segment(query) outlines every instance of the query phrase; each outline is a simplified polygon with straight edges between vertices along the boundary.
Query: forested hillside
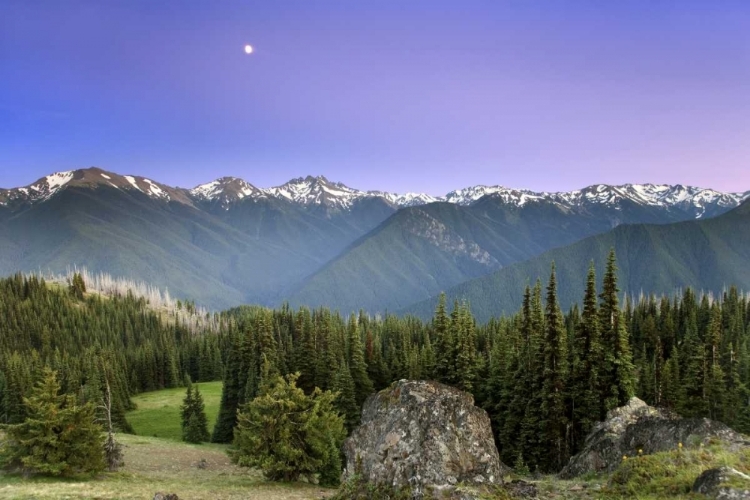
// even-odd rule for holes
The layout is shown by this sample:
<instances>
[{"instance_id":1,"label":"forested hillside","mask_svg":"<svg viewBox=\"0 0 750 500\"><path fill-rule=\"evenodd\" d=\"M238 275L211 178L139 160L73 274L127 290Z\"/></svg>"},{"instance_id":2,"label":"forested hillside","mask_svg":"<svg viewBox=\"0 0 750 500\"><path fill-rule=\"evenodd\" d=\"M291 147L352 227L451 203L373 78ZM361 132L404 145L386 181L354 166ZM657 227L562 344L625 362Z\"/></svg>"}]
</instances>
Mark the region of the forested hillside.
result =
<instances>
[{"instance_id":1,"label":"forested hillside","mask_svg":"<svg viewBox=\"0 0 750 500\"><path fill-rule=\"evenodd\" d=\"M63 392L78 394L85 400L91 400L99 404L107 383L112 387L113 408L118 426L123 430L130 430L123 413L132 407L130 397L133 393L183 385L185 373L197 380L214 380L222 376L220 332L201 334L150 309L145 299L130 295L109 297L85 293L82 281L74 280L70 289L35 278L18 275L0 281L0 423L17 423L25 418L23 398L29 395L45 366L58 371Z\"/></svg>"},{"instance_id":2,"label":"forested hillside","mask_svg":"<svg viewBox=\"0 0 750 500\"><path fill-rule=\"evenodd\" d=\"M487 195L468 205L438 203L402 209L303 282L288 298L293 305L324 306L346 310L362 308L370 312L397 311L464 282L531 258L551 249L572 244L589 236L605 233L620 224L645 223L663 224L686 220L689 214L674 207L644 205L629 199L620 199L616 203L586 202L578 204L563 203L559 200L540 198L521 203L496 195ZM522 287L513 291L516 298L513 307L517 307ZM568 295L562 297L568 303Z\"/></svg>"},{"instance_id":3,"label":"forested hillside","mask_svg":"<svg viewBox=\"0 0 750 500\"><path fill-rule=\"evenodd\" d=\"M363 313L346 317L326 309L309 310L241 308L231 312L241 325L229 339L222 405L212 439L218 442L231 442L236 421L236 410L259 394L263 379L278 373L300 372L298 385L309 392L315 387L339 392L337 404L350 429L357 423L362 402L372 392L400 379L434 379L470 391L491 416L502 458L507 463L521 463L547 471L557 471L579 448L593 423L603 418L606 411L626 402L634 393L651 404L672 408L686 416L704 416L721 420L742 431L750 431L750 391L750 356L748 352L750 301L733 287L723 296L698 295L688 288L680 297L645 297L636 303L620 304L615 259L611 254L600 286L593 268L576 278L585 284L582 303L563 314L557 295L561 283L553 272L546 284L538 283L521 294L521 312L478 325L467 304L455 303L451 311L442 299L428 323L415 318L390 315L374 319Z\"/></svg>"},{"instance_id":4,"label":"forested hillside","mask_svg":"<svg viewBox=\"0 0 750 500\"><path fill-rule=\"evenodd\" d=\"M541 193L495 186L476 186L455 190L440 199L419 193L399 194L357 190L322 177L299 177L274 188L259 188L238 178L224 177L191 189L172 187L141 176L123 175L93 167L48 175L25 187L0 190L0 276L20 272L60 273L73 266L144 281L215 310L246 304L276 307L287 301L294 306L327 307L344 311L363 308L370 313L400 310L457 285L622 224L639 223L662 224L715 216L737 206L747 195L679 185L595 185L569 192Z\"/></svg>"},{"instance_id":5,"label":"forested hillside","mask_svg":"<svg viewBox=\"0 0 750 500\"><path fill-rule=\"evenodd\" d=\"M603 272L608 251L614 247L619 258L619 276L621 287L626 294L638 296L642 293L671 294L687 287L718 294L731 284L750 291L750 201L746 203L723 215L710 219L663 225L622 225L606 233L588 238L568 246L551 250L536 257L446 290L449 298L468 302L479 320L486 321L491 317L516 310L520 305L524 287L538 278L546 277L551 261L556 264L561 284L559 293L561 305L566 309L579 300L584 290L585 281L581 279L593 259L598 272ZM403 311L425 318L430 316L439 300L437 294L430 299L407 308Z\"/></svg>"},{"instance_id":6,"label":"forested hillside","mask_svg":"<svg viewBox=\"0 0 750 500\"><path fill-rule=\"evenodd\" d=\"M428 323L409 316L371 317L363 312L344 316L328 309L240 307L221 314L211 331L197 332L148 307L145 300L131 295L107 297L84 292L85 284L79 275L68 287L49 285L36 278L17 276L0 281L0 409L3 421L16 423L24 418L23 397L47 365L59 372L64 390L86 400L98 400L107 382L114 388L117 419L122 429L129 427L122 417L133 393L181 385L187 373L194 381L223 378L222 401L212 440L231 443L238 410L261 393L266 381L278 374L299 372L298 386L309 394L316 388L338 392L334 405L351 431L357 424L362 403L368 395L398 379L434 379L471 392L477 403L489 412L503 461L548 471L557 471L580 446L593 423L635 394L651 404L671 408L686 416L704 416L720 420L741 431L750 432L750 352L750 299L733 288L714 297L687 289L678 296L648 296L621 304L615 257L611 253L600 282L593 267L576 279L586 284L578 305L563 313L557 291L568 286L553 267L545 283L539 282L522 292L520 312L479 324L467 304L454 303L451 309L442 298Z\"/></svg>"}]
</instances>

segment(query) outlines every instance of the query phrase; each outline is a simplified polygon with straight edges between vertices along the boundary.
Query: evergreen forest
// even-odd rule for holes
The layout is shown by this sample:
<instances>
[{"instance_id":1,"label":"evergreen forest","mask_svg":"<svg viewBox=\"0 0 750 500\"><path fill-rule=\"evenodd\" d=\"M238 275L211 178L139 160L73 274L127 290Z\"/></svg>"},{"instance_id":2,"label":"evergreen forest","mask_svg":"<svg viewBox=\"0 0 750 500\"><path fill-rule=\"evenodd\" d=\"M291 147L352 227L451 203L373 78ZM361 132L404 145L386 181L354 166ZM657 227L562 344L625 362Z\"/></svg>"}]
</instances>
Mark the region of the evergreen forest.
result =
<instances>
[{"instance_id":1,"label":"evergreen forest","mask_svg":"<svg viewBox=\"0 0 750 500\"><path fill-rule=\"evenodd\" d=\"M580 280L586 287L580 303L563 312L559 304L557 275L553 264L547 281L527 285L519 312L479 324L472 315L470 304L441 298L430 322L407 316L370 316L363 311L346 315L328 309L240 307L216 314L211 327L199 332L150 307L146 299L129 294L110 297L84 292L85 283L75 280L69 288L20 274L0 281L0 422L15 424L25 420L23 401L48 367L58 372L62 392L76 394L83 401L100 400L107 383L113 392L113 419L120 430L129 431L124 412L132 407L130 397L136 393L204 381L224 379L219 419L210 434L213 442L232 443L239 411L259 396L268 379L297 372L296 386L309 395L317 388L336 393L334 404L349 432L358 424L362 405L368 395L400 379L432 379L469 391L490 416L503 462L532 470L557 471L578 451L594 423L635 395L650 404L669 408L684 416L719 419L741 432L750 432L750 353L750 298L733 287L717 297L687 289L671 296L628 296L619 289L616 257L611 251L603 276L596 276L594 264Z\"/></svg>"}]
</instances>

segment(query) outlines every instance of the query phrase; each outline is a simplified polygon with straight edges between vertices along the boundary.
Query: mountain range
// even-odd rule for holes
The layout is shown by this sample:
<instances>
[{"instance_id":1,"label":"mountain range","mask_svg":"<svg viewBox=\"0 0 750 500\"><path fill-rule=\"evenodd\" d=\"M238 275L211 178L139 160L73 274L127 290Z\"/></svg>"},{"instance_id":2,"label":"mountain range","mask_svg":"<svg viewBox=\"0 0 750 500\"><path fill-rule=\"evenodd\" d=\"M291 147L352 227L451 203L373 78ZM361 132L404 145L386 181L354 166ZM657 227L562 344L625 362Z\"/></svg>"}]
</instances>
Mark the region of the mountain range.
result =
<instances>
[{"instance_id":1,"label":"mountain range","mask_svg":"<svg viewBox=\"0 0 750 500\"><path fill-rule=\"evenodd\" d=\"M553 249L531 259L511 265L493 273L460 284L445 292L452 300L467 301L479 321L486 321L492 316L516 311L521 305L524 288L539 279L545 284L551 272L551 264L555 263L560 303L564 310L581 301L584 295L586 272L593 261L600 281L602 277L610 249L614 249L617 256L619 287L625 293L635 297L642 293L671 294L686 288L719 294L732 285L744 291L750 290L750 199L734 209L714 218L662 225L648 224L623 224L608 232L590 237L565 247ZM406 308L403 312L425 317L431 316L437 304L438 297L431 298Z\"/></svg>"},{"instance_id":2,"label":"mountain range","mask_svg":"<svg viewBox=\"0 0 750 500\"><path fill-rule=\"evenodd\" d=\"M750 193L727 193L681 185L630 184L621 186L597 185L570 192L550 193L481 185L457 190L440 197L419 193L398 194L354 189L319 176L293 179L280 186L262 189L238 178L224 177L191 189L169 186L141 176L118 174L95 168L51 174L25 187L0 190L0 274L34 270L62 271L73 265L147 281L170 290L173 296L187 297L215 309L246 303L276 305L287 300L293 305L324 305L348 311L363 308L373 312L403 309L471 279L484 277L550 251L631 224L671 224L684 221L704 221L736 208Z\"/></svg>"}]
</instances>

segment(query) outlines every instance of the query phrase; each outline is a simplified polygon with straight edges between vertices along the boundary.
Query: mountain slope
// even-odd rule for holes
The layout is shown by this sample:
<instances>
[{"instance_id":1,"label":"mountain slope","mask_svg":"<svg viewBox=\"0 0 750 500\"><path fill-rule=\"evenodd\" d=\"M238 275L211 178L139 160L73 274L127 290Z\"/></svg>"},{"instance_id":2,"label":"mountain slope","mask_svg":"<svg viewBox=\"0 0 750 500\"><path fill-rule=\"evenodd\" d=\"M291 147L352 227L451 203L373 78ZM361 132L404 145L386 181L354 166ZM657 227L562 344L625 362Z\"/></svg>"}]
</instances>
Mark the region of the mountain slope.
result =
<instances>
[{"instance_id":1,"label":"mountain slope","mask_svg":"<svg viewBox=\"0 0 750 500\"><path fill-rule=\"evenodd\" d=\"M735 285L746 290L750 289L750 200L730 212L712 219L689 221L665 225L622 225L606 233L591 237L565 247L551 250L530 260L507 267L489 275L463 283L446 291L449 298L468 301L480 322L494 315L516 311L520 305L524 287L539 278L544 281L549 277L551 261L556 263L558 290L561 306L565 309L583 298L586 270L593 259L600 279L609 249L614 248L617 254L621 289L627 294L652 293L671 293L680 288L689 287L719 293L725 286ZM424 317L431 316L437 303L437 296L408 307L405 311Z\"/></svg>"},{"instance_id":2,"label":"mountain slope","mask_svg":"<svg viewBox=\"0 0 750 500\"><path fill-rule=\"evenodd\" d=\"M225 182L218 191L226 194L228 184L236 196L211 199L216 191L197 192L166 186L142 177L124 176L92 168L48 176L25 188L4 191L0 206L0 273L8 274L21 270L63 271L73 265L147 281L169 289L173 295L191 298L210 307L223 308L245 303L271 304L277 302L285 290L318 268L357 238L376 226L395 211L396 207L381 198L363 197L352 201L344 211L325 203L302 204L267 196L255 197L261 191L232 180Z\"/></svg>"},{"instance_id":3,"label":"mountain slope","mask_svg":"<svg viewBox=\"0 0 750 500\"><path fill-rule=\"evenodd\" d=\"M276 304L291 296L293 302L349 309L364 307L372 311L400 308L457 284L587 236L604 232L619 224L637 222L663 223L711 216L735 207L745 195L682 186L636 185L614 186L598 185L565 193L538 193L495 186L476 186L455 191L441 198L413 192L405 195L354 189L321 176L298 178L276 187L264 188L227 176L191 189L172 187L144 177L91 168L48 175L27 186L0 190L0 272L8 274L20 270L64 271L69 266L78 265L168 287L174 296L193 298L210 307L228 307L243 303Z\"/></svg>"},{"instance_id":4,"label":"mountain slope","mask_svg":"<svg viewBox=\"0 0 750 500\"><path fill-rule=\"evenodd\" d=\"M607 231L621 223L666 223L693 218L694 214L670 205L645 205L624 197L609 205L586 200L573 207L543 198L529 198L519 205L494 192L468 205L440 203L402 209L365 238L352 245L340 256L306 280L288 298L292 305L326 305L347 311L362 308L372 311L397 310L465 281L537 255L549 249L570 244L583 238Z\"/></svg>"}]
</instances>

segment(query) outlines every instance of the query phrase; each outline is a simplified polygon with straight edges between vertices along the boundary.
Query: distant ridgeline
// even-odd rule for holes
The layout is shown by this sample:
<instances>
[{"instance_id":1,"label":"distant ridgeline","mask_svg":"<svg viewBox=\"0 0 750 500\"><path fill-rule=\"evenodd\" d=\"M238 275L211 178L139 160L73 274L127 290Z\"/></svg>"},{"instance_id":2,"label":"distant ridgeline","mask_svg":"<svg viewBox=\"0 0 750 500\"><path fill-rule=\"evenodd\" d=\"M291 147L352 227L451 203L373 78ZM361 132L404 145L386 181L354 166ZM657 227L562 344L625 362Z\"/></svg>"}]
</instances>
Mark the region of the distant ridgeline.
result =
<instances>
[{"instance_id":1,"label":"distant ridgeline","mask_svg":"<svg viewBox=\"0 0 750 500\"><path fill-rule=\"evenodd\" d=\"M578 278L586 284L581 303L563 314L558 302L558 285L554 268L546 285L539 283L525 291L520 312L478 325L467 305L455 303L451 312L443 297L429 323L410 316L352 314L347 317L327 309L239 307L216 315L214 327L195 333L147 307L145 299L130 296L106 298L89 292L81 297L73 281L68 289L48 286L38 279L17 277L0 281L0 406L4 420L23 419L21 399L46 363L61 372L66 390L79 392L84 397L98 397L105 378L115 386L121 411L128 407L130 393L183 384L183 372L195 380L224 379L221 409L212 439L217 442L231 442L238 408L257 396L266 376L299 372L298 386L310 393L315 387L339 392L336 404L350 430L357 425L362 402L371 393L399 379L434 379L472 392L477 403L489 412L502 461L543 471L558 471L579 448L594 422L603 418L606 411L627 401L634 393L650 404L671 408L685 416L704 416L723 421L741 432L750 432L750 353L750 299L731 287L721 297L699 296L689 289L674 297L645 297L620 304L615 258L612 252L600 283L592 270Z\"/></svg>"}]
</instances>

